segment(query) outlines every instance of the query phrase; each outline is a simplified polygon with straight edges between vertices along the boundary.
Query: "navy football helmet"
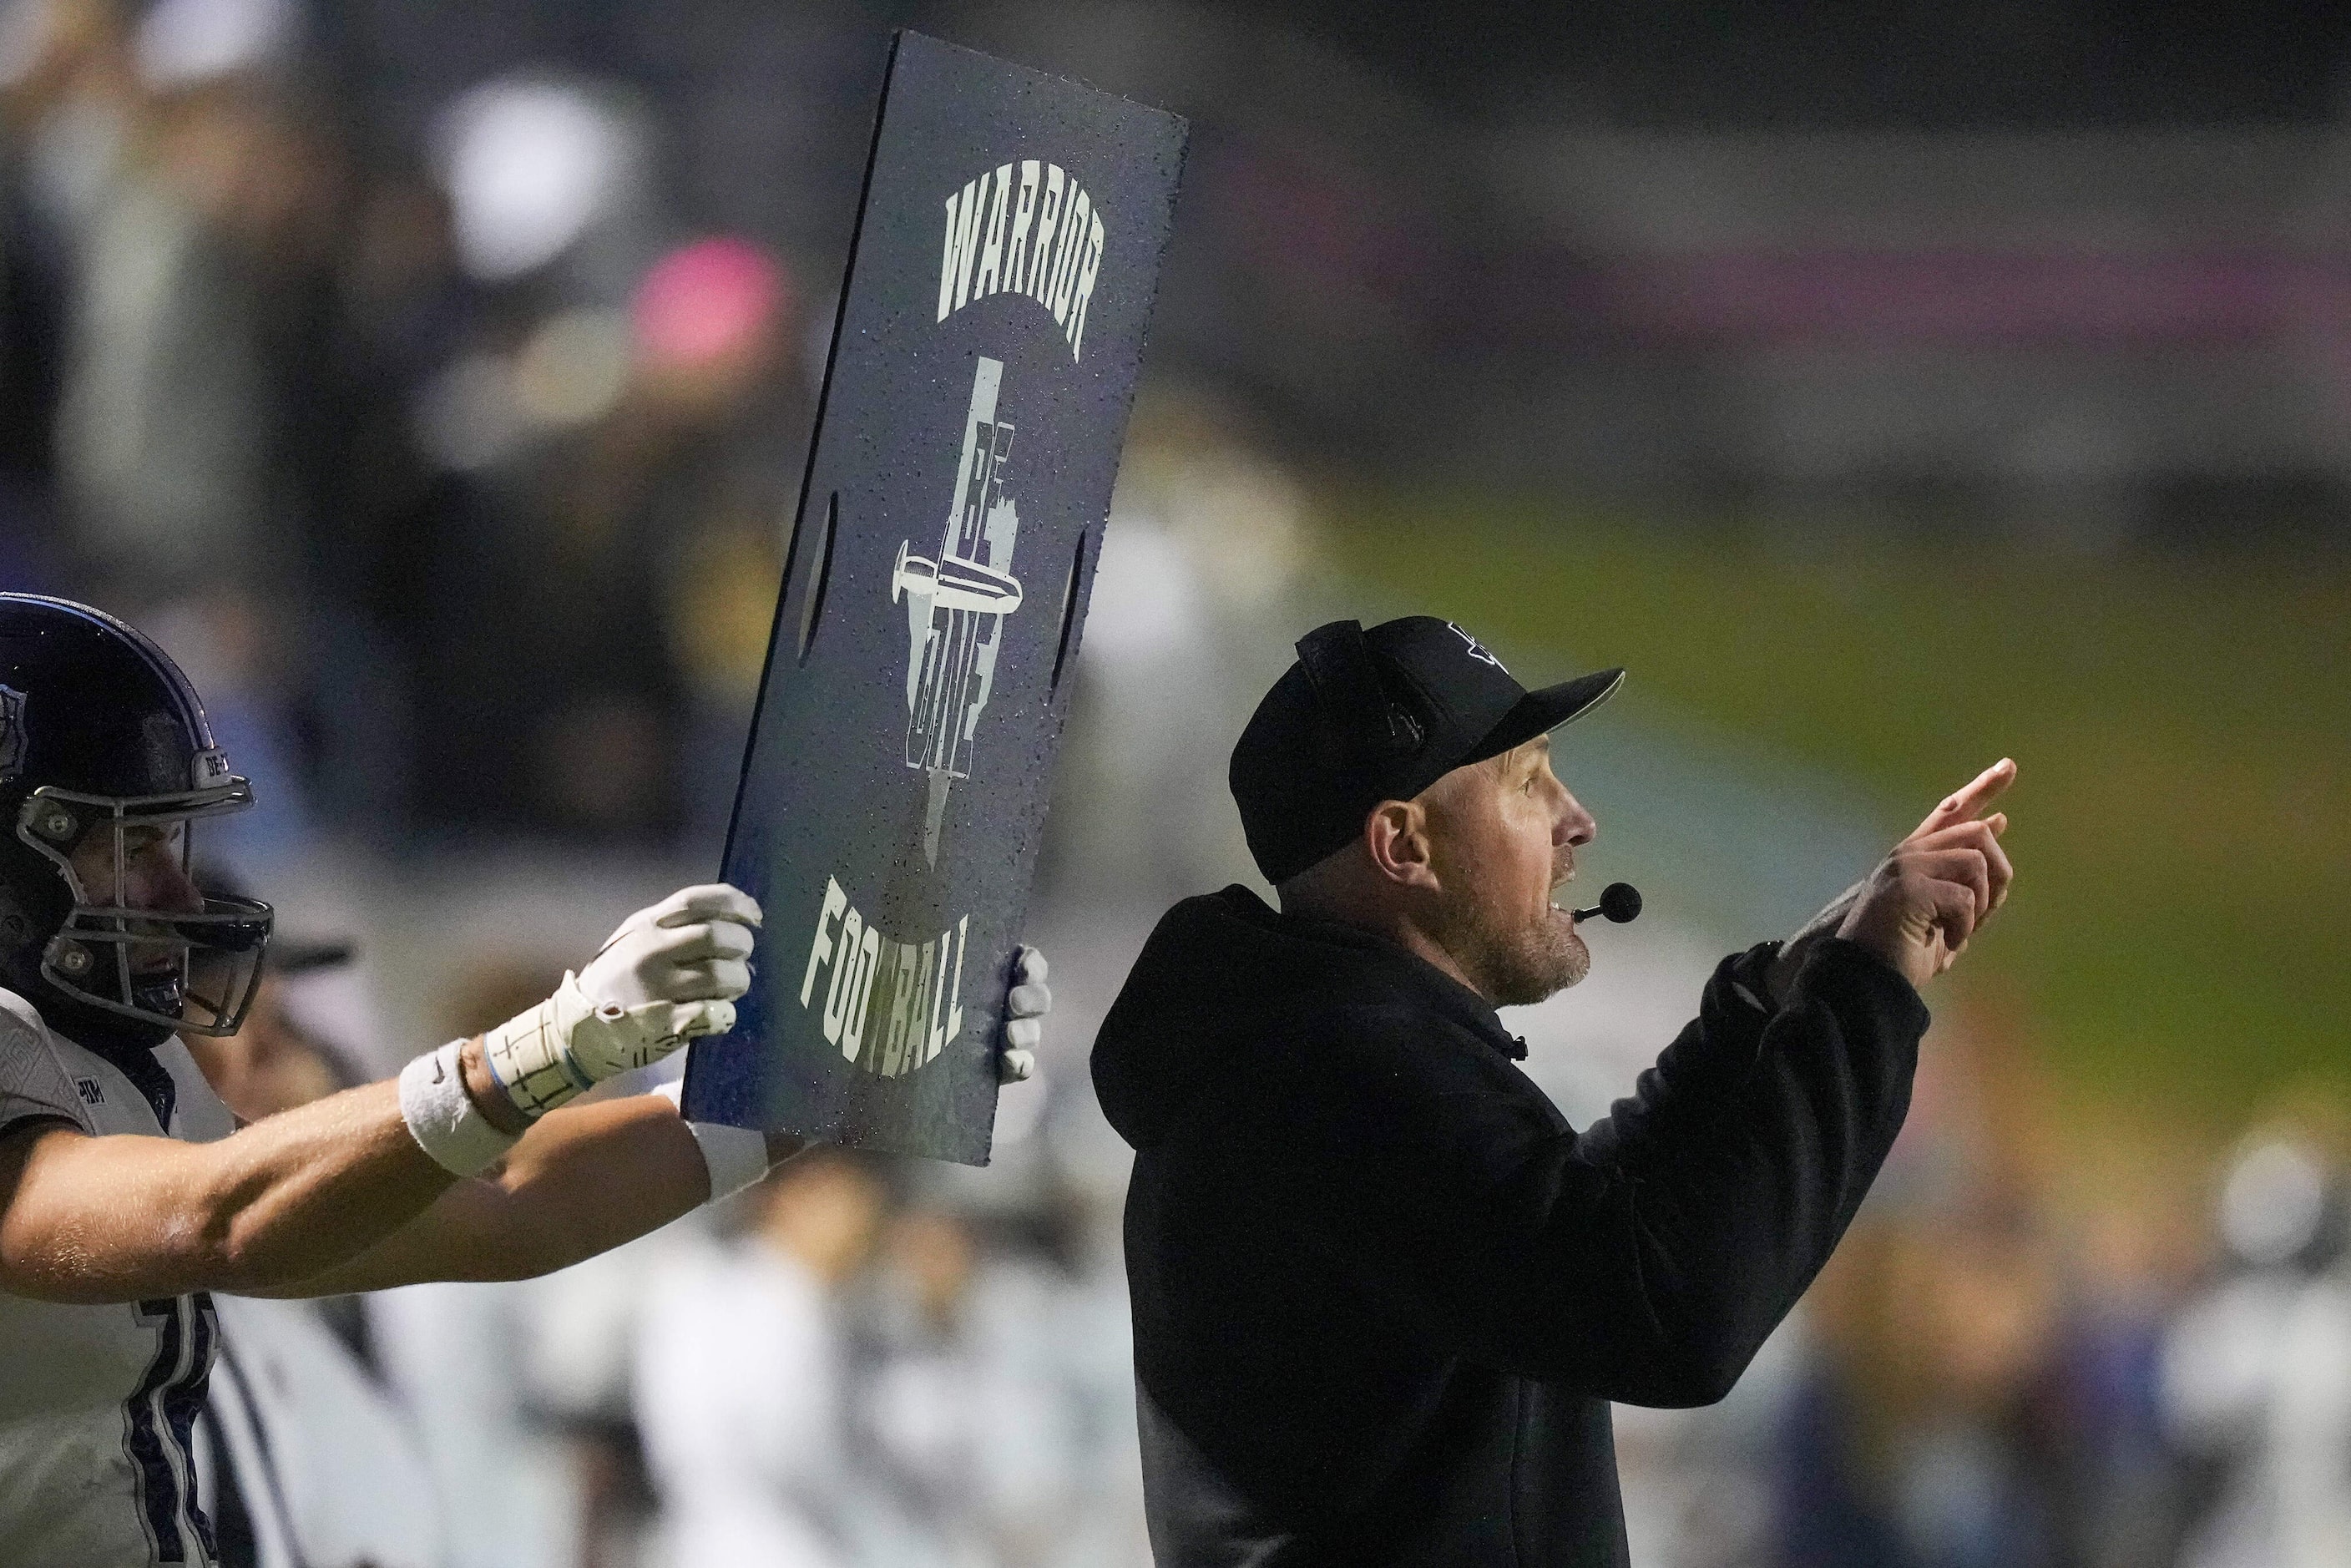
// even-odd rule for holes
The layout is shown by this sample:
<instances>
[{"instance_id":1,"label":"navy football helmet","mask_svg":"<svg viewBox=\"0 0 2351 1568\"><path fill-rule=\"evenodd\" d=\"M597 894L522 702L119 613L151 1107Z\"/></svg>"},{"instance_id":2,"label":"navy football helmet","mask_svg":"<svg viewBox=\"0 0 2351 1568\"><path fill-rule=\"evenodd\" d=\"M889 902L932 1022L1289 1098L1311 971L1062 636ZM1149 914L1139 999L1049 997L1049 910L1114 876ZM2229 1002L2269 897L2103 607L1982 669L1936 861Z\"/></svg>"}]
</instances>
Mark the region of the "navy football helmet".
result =
<instances>
[{"instance_id":1,"label":"navy football helmet","mask_svg":"<svg viewBox=\"0 0 2351 1568\"><path fill-rule=\"evenodd\" d=\"M194 822L248 808L254 801L249 781L232 775L186 676L152 640L109 614L60 599L0 592L0 982L31 999L51 1024L84 1044L154 1047L173 1033L235 1034L253 998L274 917L268 905L248 898L187 894L175 907L141 907L131 886L136 858L167 852L186 876Z\"/></svg>"}]
</instances>

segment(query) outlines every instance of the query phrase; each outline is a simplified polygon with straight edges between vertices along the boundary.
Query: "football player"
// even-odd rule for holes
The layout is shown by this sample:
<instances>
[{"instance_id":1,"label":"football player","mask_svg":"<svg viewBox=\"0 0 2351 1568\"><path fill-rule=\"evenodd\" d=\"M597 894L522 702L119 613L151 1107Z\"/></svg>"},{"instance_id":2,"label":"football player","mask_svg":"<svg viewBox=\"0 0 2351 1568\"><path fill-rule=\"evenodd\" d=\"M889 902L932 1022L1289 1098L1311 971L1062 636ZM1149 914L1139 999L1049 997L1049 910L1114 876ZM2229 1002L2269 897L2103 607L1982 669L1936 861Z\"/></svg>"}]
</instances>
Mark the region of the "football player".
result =
<instances>
[{"instance_id":1,"label":"football player","mask_svg":"<svg viewBox=\"0 0 2351 1568\"><path fill-rule=\"evenodd\" d=\"M0 592L0 1563L10 1568L205 1568L215 1557L190 1453L216 1335L208 1291L288 1297L337 1294L421 1281L517 1279L553 1270L637 1237L757 1179L798 1140L683 1120L674 1092L569 1105L592 1085L731 1027L761 913L750 898L724 883L689 887L633 915L548 999L499 1028L419 1057L401 1074L242 1126L208 1087L179 1035L234 1035L251 1002L273 917L265 904L199 892L187 873L193 824L251 805L251 785L231 773L188 681L155 643L110 615L60 600ZM998 1071L1007 1080L1027 1076L1048 996L1041 956L1025 948Z\"/></svg>"}]
</instances>

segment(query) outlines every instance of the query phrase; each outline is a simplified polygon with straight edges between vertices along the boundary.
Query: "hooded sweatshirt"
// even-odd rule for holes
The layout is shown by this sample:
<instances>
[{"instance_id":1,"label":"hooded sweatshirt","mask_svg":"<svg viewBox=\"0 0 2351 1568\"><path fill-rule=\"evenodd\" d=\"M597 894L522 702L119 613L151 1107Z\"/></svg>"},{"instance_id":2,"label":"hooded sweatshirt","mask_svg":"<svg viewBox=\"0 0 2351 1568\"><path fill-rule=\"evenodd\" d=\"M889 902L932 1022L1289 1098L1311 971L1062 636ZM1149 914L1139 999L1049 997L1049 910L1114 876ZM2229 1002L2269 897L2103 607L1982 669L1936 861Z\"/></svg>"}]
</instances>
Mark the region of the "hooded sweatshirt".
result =
<instances>
[{"instance_id":1,"label":"hooded sweatshirt","mask_svg":"<svg viewBox=\"0 0 2351 1568\"><path fill-rule=\"evenodd\" d=\"M1092 1066L1101 1104L1137 1154L1124 1215L1148 1514L1162 1568L1627 1563L1608 1402L1684 1407L1720 1399L1817 1272L1850 1221L1902 1123L1927 1013L1908 982L1866 948L1830 938L1808 955L1776 1008L1766 982L1776 943L1724 959L1703 991L1698 1015L1608 1117L1579 1134L1515 1064L1526 1051L1480 996L1403 948L1356 928L1278 914L1239 886L1178 904L1157 925L1098 1036Z\"/></svg>"}]
</instances>

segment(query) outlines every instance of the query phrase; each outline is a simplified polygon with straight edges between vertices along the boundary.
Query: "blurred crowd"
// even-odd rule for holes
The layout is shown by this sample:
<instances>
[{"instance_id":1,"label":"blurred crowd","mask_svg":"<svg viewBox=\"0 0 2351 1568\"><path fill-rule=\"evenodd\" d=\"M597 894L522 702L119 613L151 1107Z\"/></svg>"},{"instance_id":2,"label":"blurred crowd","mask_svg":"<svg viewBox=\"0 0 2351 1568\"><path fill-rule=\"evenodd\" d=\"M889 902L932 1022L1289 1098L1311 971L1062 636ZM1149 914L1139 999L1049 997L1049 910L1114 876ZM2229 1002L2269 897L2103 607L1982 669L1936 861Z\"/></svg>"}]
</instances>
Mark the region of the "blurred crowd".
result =
<instances>
[{"instance_id":1,"label":"blurred crowd","mask_svg":"<svg viewBox=\"0 0 2351 1568\"><path fill-rule=\"evenodd\" d=\"M324 824L392 846L488 831L706 841L724 811L796 485L810 389L806 289L777 243L671 197L649 113L622 83L546 70L475 82L438 106L410 144L378 150L365 103L339 99L326 23L288 0L30 0L10 6L0 54L6 127L0 333L8 374L0 547L12 583L56 584L153 623L212 700L225 742L277 788L251 834L278 851Z\"/></svg>"},{"instance_id":2,"label":"blurred crowd","mask_svg":"<svg viewBox=\"0 0 2351 1568\"><path fill-rule=\"evenodd\" d=\"M308 1100L528 1005L633 904L716 864L781 568L885 36L880 10L841 5L10 0L0 11L0 583L87 597L152 630L189 670L262 805L201 847L283 912L271 985L241 1038L200 1051L226 1100L248 1117ZM1203 113L1164 319L1104 547L1031 923L1059 993L1039 1082L1008 1092L987 1171L811 1155L720 1210L544 1282L422 1287L353 1303L230 1302L210 1438L224 1469L214 1512L271 1564L452 1568L1144 1563L1119 1220L1126 1154L1092 1104L1084 1053L1128 960L1167 901L1249 875L1222 780L1228 739L1306 625L1383 609L1342 582L1314 470L1419 444L1439 475L1649 461L1684 479L1692 406L1765 430L1717 444L1777 453L1766 390L1840 388L1858 426L1884 434L1885 383L1784 359L1785 301L1744 273L1677 282L1673 310L1577 248L1631 248L1633 203L1606 236L1528 245L1458 171L1499 166L1594 211L1705 151L1597 143L1476 156L1377 77L1288 33L1172 5L1075 22L1017 5L987 12L997 35L1158 65ZM1910 1131L1837 1260L1729 1403L1708 1412L1618 1414L1635 1559L1655 1568L2294 1568L2351 1563L2351 1294L2344 1122L2323 1094L2280 1104L2215 1166L2159 1132L2057 1130L2021 1023L1962 1009L1937 1028ZM1556 1006L1583 1019L1530 1061L1578 1120L1600 1113L1669 1030L1708 955L1759 934L1675 924L1670 899L1609 957L1656 994L1618 1006L1604 976ZM1985 450L2110 454L2104 405L2077 387L2040 434L2002 427ZM1711 308L1782 358L1744 382L1699 373L1687 336ZM1640 318L1632 344L1602 342L1611 310ZM1840 495L1823 455L1791 464ZM1831 891L1856 867L1800 867ZM1711 779L1674 799L1702 817Z\"/></svg>"},{"instance_id":3,"label":"blurred crowd","mask_svg":"<svg viewBox=\"0 0 2351 1568\"><path fill-rule=\"evenodd\" d=\"M1869 1204L1802 1306L1724 1407L1687 1416L1621 1412L1629 1494L1656 1563L1835 1568L2309 1568L2351 1561L2351 1272L2346 1255L2346 1151L2337 1101L2318 1092L2283 1100L2243 1133L2217 1166L2191 1158L2167 1168L2158 1150L2130 1137L2058 1153L2051 1089L2001 1033L1971 1017L1931 1033L1913 1116Z\"/></svg>"}]
</instances>

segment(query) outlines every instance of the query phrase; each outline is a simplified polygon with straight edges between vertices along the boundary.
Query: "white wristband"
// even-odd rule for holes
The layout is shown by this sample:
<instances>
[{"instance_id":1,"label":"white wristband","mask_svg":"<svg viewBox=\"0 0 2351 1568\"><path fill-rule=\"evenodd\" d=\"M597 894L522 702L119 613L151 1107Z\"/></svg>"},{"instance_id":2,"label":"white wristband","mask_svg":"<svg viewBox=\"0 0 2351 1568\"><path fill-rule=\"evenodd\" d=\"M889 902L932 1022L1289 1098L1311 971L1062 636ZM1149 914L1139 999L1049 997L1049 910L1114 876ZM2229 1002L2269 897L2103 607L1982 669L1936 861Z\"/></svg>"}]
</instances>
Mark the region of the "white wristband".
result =
<instances>
[{"instance_id":1,"label":"white wristband","mask_svg":"<svg viewBox=\"0 0 2351 1568\"><path fill-rule=\"evenodd\" d=\"M726 1124L690 1121L685 1123L704 1157L709 1178L711 1202L718 1201L754 1184L765 1176L770 1167L764 1134ZM683 1080L673 1080L652 1091L682 1110Z\"/></svg>"},{"instance_id":2,"label":"white wristband","mask_svg":"<svg viewBox=\"0 0 2351 1568\"><path fill-rule=\"evenodd\" d=\"M501 1132L484 1117L464 1087L460 1061L464 1041L453 1041L409 1062L399 1076L399 1101L406 1127L421 1148L441 1166L461 1176L472 1176L502 1158L519 1136Z\"/></svg>"}]
</instances>

